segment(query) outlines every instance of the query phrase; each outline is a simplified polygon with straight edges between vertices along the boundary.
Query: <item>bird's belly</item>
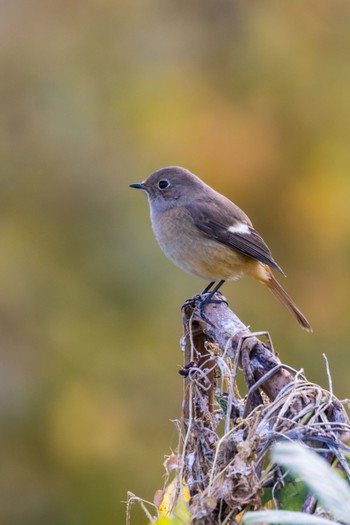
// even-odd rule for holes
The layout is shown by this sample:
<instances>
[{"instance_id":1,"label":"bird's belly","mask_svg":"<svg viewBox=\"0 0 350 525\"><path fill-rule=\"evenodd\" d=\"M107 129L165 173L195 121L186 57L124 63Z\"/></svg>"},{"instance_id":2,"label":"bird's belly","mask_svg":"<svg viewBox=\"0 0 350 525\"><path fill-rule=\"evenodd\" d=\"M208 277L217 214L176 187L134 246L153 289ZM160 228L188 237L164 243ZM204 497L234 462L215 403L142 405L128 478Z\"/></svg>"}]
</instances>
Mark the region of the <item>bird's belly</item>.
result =
<instances>
[{"instance_id":1,"label":"bird's belly","mask_svg":"<svg viewBox=\"0 0 350 525\"><path fill-rule=\"evenodd\" d=\"M179 266L186 271L204 279L213 281L222 280L232 280L241 277L245 271L243 261L244 257L230 249L219 243L210 239L205 240L201 239L199 241L192 239L189 246L183 245L179 253L174 253L170 258Z\"/></svg>"},{"instance_id":2,"label":"bird's belly","mask_svg":"<svg viewBox=\"0 0 350 525\"><path fill-rule=\"evenodd\" d=\"M152 224L156 238L163 252L169 258L177 265L184 270L201 278L212 281L237 279L247 272L251 263L257 262L215 240L198 230L191 220L184 213L175 217L170 217L168 212L166 212L168 216L161 220L158 214L156 221L152 218Z\"/></svg>"}]
</instances>

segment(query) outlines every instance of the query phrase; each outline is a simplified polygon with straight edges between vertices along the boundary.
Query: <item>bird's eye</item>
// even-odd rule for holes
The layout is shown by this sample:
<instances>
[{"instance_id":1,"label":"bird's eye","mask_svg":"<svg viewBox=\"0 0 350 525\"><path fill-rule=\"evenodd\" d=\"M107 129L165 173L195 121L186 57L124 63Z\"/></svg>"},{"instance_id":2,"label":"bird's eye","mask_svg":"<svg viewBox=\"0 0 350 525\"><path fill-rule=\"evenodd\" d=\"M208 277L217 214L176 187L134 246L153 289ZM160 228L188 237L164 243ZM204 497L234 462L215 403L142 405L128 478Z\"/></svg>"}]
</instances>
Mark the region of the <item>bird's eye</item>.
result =
<instances>
[{"instance_id":1,"label":"bird's eye","mask_svg":"<svg viewBox=\"0 0 350 525\"><path fill-rule=\"evenodd\" d=\"M168 187L169 185L169 184L168 180L164 179L163 179L159 181L158 186L161 190L162 190Z\"/></svg>"}]
</instances>

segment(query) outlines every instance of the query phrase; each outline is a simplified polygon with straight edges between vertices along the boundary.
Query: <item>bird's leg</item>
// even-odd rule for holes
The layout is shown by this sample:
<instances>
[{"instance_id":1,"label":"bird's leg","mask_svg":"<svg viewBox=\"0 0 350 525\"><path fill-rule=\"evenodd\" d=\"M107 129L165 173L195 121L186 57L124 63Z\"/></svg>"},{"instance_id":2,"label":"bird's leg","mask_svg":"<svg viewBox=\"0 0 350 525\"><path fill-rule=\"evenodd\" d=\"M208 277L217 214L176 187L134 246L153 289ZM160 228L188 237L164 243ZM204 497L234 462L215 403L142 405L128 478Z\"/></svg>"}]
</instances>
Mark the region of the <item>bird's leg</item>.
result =
<instances>
[{"instance_id":1,"label":"bird's leg","mask_svg":"<svg viewBox=\"0 0 350 525\"><path fill-rule=\"evenodd\" d=\"M218 292L222 285L224 284L225 280L222 280L218 282L218 283L205 299L204 298L203 303L207 303L212 302L211 300L215 293ZM211 287L213 283L210 283L210 287L208 289L205 289L207 292ZM204 291L203 291L201 295L206 292Z\"/></svg>"},{"instance_id":2,"label":"bird's leg","mask_svg":"<svg viewBox=\"0 0 350 525\"><path fill-rule=\"evenodd\" d=\"M221 280L214 288L209 294L209 295L202 300L200 304L200 314L203 318L203 319L207 321L207 319L204 313L205 306L210 303L219 303L223 302L228 303L225 301L221 301L217 300L213 301L212 298L216 292L218 292L220 287L224 284L225 280ZM210 289L213 283L210 283L210 285L208 289Z\"/></svg>"},{"instance_id":3,"label":"bird's leg","mask_svg":"<svg viewBox=\"0 0 350 525\"><path fill-rule=\"evenodd\" d=\"M203 301L202 296L207 293L209 292L209 291L215 283L215 281L212 281L206 286L204 290L197 295L196 294L195 298L189 299L185 302L182 308L187 305L189 304L193 304L197 301Z\"/></svg>"},{"instance_id":4,"label":"bird's leg","mask_svg":"<svg viewBox=\"0 0 350 525\"><path fill-rule=\"evenodd\" d=\"M215 281L211 281L213 282L210 282L206 288L199 294L202 295L208 292L209 292L209 291L215 283Z\"/></svg>"},{"instance_id":5,"label":"bird's leg","mask_svg":"<svg viewBox=\"0 0 350 525\"><path fill-rule=\"evenodd\" d=\"M212 303L219 304L223 302L229 304L224 300L212 300L215 293L219 292L219 288L224 284L225 280L220 280L211 292L210 290L215 283L215 281L209 283L209 284L200 294L193 298L186 301L182 307L182 309L188 305L192 304L193 305L199 301L199 311L200 315L204 321L212 325L211 321L207 318L204 312L205 308L207 304ZM205 294L209 294L205 297L201 297Z\"/></svg>"}]
</instances>

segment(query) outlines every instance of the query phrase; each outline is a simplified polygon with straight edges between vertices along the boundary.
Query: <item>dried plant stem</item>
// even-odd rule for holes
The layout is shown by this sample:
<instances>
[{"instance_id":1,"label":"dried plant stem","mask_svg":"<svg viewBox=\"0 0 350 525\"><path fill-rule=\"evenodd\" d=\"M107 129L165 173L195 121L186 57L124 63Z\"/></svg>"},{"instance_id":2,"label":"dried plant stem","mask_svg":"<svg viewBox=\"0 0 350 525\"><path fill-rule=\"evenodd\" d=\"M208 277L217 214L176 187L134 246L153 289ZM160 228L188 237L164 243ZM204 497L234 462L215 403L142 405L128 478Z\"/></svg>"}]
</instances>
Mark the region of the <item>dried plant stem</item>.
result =
<instances>
[{"instance_id":1,"label":"dried plant stem","mask_svg":"<svg viewBox=\"0 0 350 525\"><path fill-rule=\"evenodd\" d=\"M180 372L184 378L184 387L181 424L177 425L179 436L178 450L166 459L166 488L161 493L172 494L165 513L172 514L186 495L193 525L220 525L237 523L245 510L262 508L262 494L268 486L272 491L270 504L277 506L280 492L285 484L285 476L269 458L270 447L278 440L299 440L321 453L330 464L336 461L350 481L350 470L346 457L350 455L350 450L345 444L350 438L350 426L343 404L334 396L330 372L326 361L330 392L308 381L301 371L297 371L282 363L274 351L270 336L265 332L252 333L229 308L221 294L215 294L215 303L208 303L203 316L199 308L198 295L186 302L182 308L184 333L182 344L184 352L184 367ZM314 513L317 501L309 494L303 504L303 512ZM240 395L237 380L241 369L247 391L245 396ZM169 483L169 478L175 470L176 477ZM129 504L138 499L132 495L129 499ZM139 500L143 506L147 503Z\"/></svg>"},{"instance_id":2,"label":"dried plant stem","mask_svg":"<svg viewBox=\"0 0 350 525\"><path fill-rule=\"evenodd\" d=\"M263 485L270 482L276 486L283 481L277 468L272 465L263 472L262 467L271 444L277 439L299 439L311 444L321 446L330 462L337 455L341 466L345 461L341 451L342 441L350 437L350 429L347 416L341 403L329 392L316 385L307 382L303 374L282 363L275 353L269 336L265 333L252 333L228 307L221 295L217 295L215 303L206 305L205 315L201 315L196 297L186 302L183 309L184 343L184 396L182 418L185 434L182 450L181 480L185 479L191 493L190 508L194 524L213 525L226 523L246 507L259 506ZM242 368L248 392L244 399L240 396L236 382L238 368ZM313 512L316 502L309 496L303 508L307 512ZM220 430L220 420L224 420L224 429ZM327 367L330 388L332 388L330 374Z\"/></svg>"}]
</instances>

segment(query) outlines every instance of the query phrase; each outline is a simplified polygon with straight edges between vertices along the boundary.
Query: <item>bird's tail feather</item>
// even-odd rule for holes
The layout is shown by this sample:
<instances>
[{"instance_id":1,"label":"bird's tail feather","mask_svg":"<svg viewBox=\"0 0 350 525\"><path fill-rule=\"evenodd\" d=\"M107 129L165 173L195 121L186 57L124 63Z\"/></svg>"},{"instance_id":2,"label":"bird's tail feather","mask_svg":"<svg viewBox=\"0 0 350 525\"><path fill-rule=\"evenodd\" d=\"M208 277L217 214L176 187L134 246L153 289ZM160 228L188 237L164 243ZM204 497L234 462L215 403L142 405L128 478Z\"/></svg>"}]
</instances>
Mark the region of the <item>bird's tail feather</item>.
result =
<instances>
[{"instance_id":1,"label":"bird's tail feather","mask_svg":"<svg viewBox=\"0 0 350 525\"><path fill-rule=\"evenodd\" d=\"M310 324L306 318L298 308L294 302L287 293L274 276L269 270L270 276L269 280L265 283L272 292L277 298L281 302L297 321L300 326L305 330L312 333L312 328Z\"/></svg>"}]
</instances>

